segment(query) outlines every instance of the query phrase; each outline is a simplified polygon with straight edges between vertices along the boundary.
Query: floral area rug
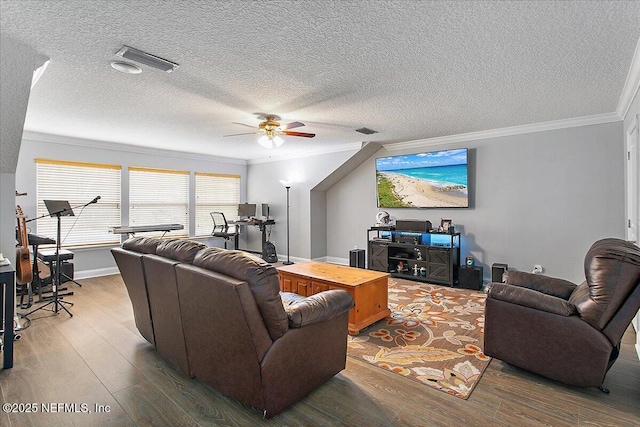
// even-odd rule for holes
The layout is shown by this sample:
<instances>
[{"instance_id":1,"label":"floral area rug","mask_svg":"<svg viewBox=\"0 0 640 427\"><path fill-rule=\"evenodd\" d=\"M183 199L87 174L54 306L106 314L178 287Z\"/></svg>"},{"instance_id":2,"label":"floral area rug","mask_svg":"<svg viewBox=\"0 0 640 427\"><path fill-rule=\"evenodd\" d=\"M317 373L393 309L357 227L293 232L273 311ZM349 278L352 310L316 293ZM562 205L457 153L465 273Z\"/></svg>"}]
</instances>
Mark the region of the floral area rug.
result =
<instances>
[{"instance_id":1,"label":"floral area rug","mask_svg":"<svg viewBox=\"0 0 640 427\"><path fill-rule=\"evenodd\" d=\"M467 399L491 360L482 351L484 327L484 308L486 295L482 292L389 278L389 305L391 315L360 331L359 336L348 336L348 355L461 398Z\"/></svg>"}]
</instances>

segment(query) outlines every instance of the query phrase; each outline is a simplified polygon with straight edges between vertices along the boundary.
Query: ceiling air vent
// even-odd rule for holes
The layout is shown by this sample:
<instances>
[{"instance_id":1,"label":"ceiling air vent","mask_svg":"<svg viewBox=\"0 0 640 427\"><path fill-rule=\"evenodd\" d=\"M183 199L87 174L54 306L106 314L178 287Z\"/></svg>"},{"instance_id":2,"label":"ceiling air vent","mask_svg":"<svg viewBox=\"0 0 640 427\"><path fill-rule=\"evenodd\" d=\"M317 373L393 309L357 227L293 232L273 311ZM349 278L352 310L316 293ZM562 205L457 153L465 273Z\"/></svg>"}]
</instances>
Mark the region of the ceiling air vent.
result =
<instances>
[{"instance_id":1,"label":"ceiling air vent","mask_svg":"<svg viewBox=\"0 0 640 427\"><path fill-rule=\"evenodd\" d=\"M115 54L117 55L130 60L170 73L180 65L178 64L156 56L125 45Z\"/></svg>"},{"instance_id":2,"label":"ceiling air vent","mask_svg":"<svg viewBox=\"0 0 640 427\"><path fill-rule=\"evenodd\" d=\"M356 129L356 131L366 135L370 135L373 134L378 133L377 131L364 127L363 127L359 129Z\"/></svg>"}]
</instances>

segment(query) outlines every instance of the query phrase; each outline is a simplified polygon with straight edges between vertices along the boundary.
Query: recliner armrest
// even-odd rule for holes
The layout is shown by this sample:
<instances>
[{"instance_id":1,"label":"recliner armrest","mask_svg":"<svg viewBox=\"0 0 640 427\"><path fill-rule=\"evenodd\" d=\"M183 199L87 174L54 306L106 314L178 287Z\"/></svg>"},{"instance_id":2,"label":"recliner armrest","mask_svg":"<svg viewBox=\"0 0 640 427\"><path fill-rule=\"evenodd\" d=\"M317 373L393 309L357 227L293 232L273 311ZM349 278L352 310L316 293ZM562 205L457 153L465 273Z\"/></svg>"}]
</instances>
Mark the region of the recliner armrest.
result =
<instances>
[{"instance_id":1,"label":"recliner armrest","mask_svg":"<svg viewBox=\"0 0 640 427\"><path fill-rule=\"evenodd\" d=\"M515 286L504 283L491 283L487 291L488 297L510 303L567 317L578 313L575 305L561 298L555 296L544 294L528 288Z\"/></svg>"},{"instance_id":2,"label":"recliner armrest","mask_svg":"<svg viewBox=\"0 0 640 427\"><path fill-rule=\"evenodd\" d=\"M282 293L283 299L289 322L289 326L294 329L303 327L307 325L320 322L331 319L345 312L355 306L352 298L347 291L339 290L329 290L312 295L308 297L291 298L288 294Z\"/></svg>"},{"instance_id":3,"label":"recliner armrest","mask_svg":"<svg viewBox=\"0 0 640 427\"><path fill-rule=\"evenodd\" d=\"M519 271L507 271L504 275L505 283L530 289L549 295L567 300L577 286L577 285L566 280L542 275Z\"/></svg>"}]
</instances>

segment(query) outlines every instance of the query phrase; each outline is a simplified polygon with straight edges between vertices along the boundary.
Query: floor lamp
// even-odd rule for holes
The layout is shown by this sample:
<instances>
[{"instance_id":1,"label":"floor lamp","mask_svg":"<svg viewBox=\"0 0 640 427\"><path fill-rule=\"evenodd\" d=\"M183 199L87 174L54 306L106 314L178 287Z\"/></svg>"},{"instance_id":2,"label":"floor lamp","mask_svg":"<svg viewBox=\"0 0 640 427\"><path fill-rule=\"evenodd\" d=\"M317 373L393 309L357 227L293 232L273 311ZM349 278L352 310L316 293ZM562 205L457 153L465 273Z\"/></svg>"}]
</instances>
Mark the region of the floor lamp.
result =
<instances>
[{"instance_id":1,"label":"floor lamp","mask_svg":"<svg viewBox=\"0 0 640 427\"><path fill-rule=\"evenodd\" d=\"M290 198L290 189L294 181L280 181L283 186L285 186L287 195L286 204L286 229L287 251L287 260L282 264L287 265L295 264L290 260L290 245L289 220Z\"/></svg>"}]
</instances>

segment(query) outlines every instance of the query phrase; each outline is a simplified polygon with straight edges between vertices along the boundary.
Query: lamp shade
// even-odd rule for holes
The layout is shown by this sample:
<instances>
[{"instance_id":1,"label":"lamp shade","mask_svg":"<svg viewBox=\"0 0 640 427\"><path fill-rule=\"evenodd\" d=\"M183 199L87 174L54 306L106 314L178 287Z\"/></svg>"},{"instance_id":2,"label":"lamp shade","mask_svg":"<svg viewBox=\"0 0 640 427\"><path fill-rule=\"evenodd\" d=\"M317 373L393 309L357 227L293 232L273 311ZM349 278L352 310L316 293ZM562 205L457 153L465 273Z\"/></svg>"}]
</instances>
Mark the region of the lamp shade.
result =
<instances>
[{"instance_id":1,"label":"lamp shade","mask_svg":"<svg viewBox=\"0 0 640 427\"><path fill-rule=\"evenodd\" d=\"M260 145L266 148L273 148L274 145L272 140L266 135L261 136L258 141Z\"/></svg>"},{"instance_id":2,"label":"lamp shade","mask_svg":"<svg viewBox=\"0 0 640 427\"><path fill-rule=\"evenodd\" d=\"M284 143L284 140L280 137L276 135L271 134L267 134L260 137L258 141L260 145L266 148L270 148L279 147Z\"/></svg>"}]
</instances>

